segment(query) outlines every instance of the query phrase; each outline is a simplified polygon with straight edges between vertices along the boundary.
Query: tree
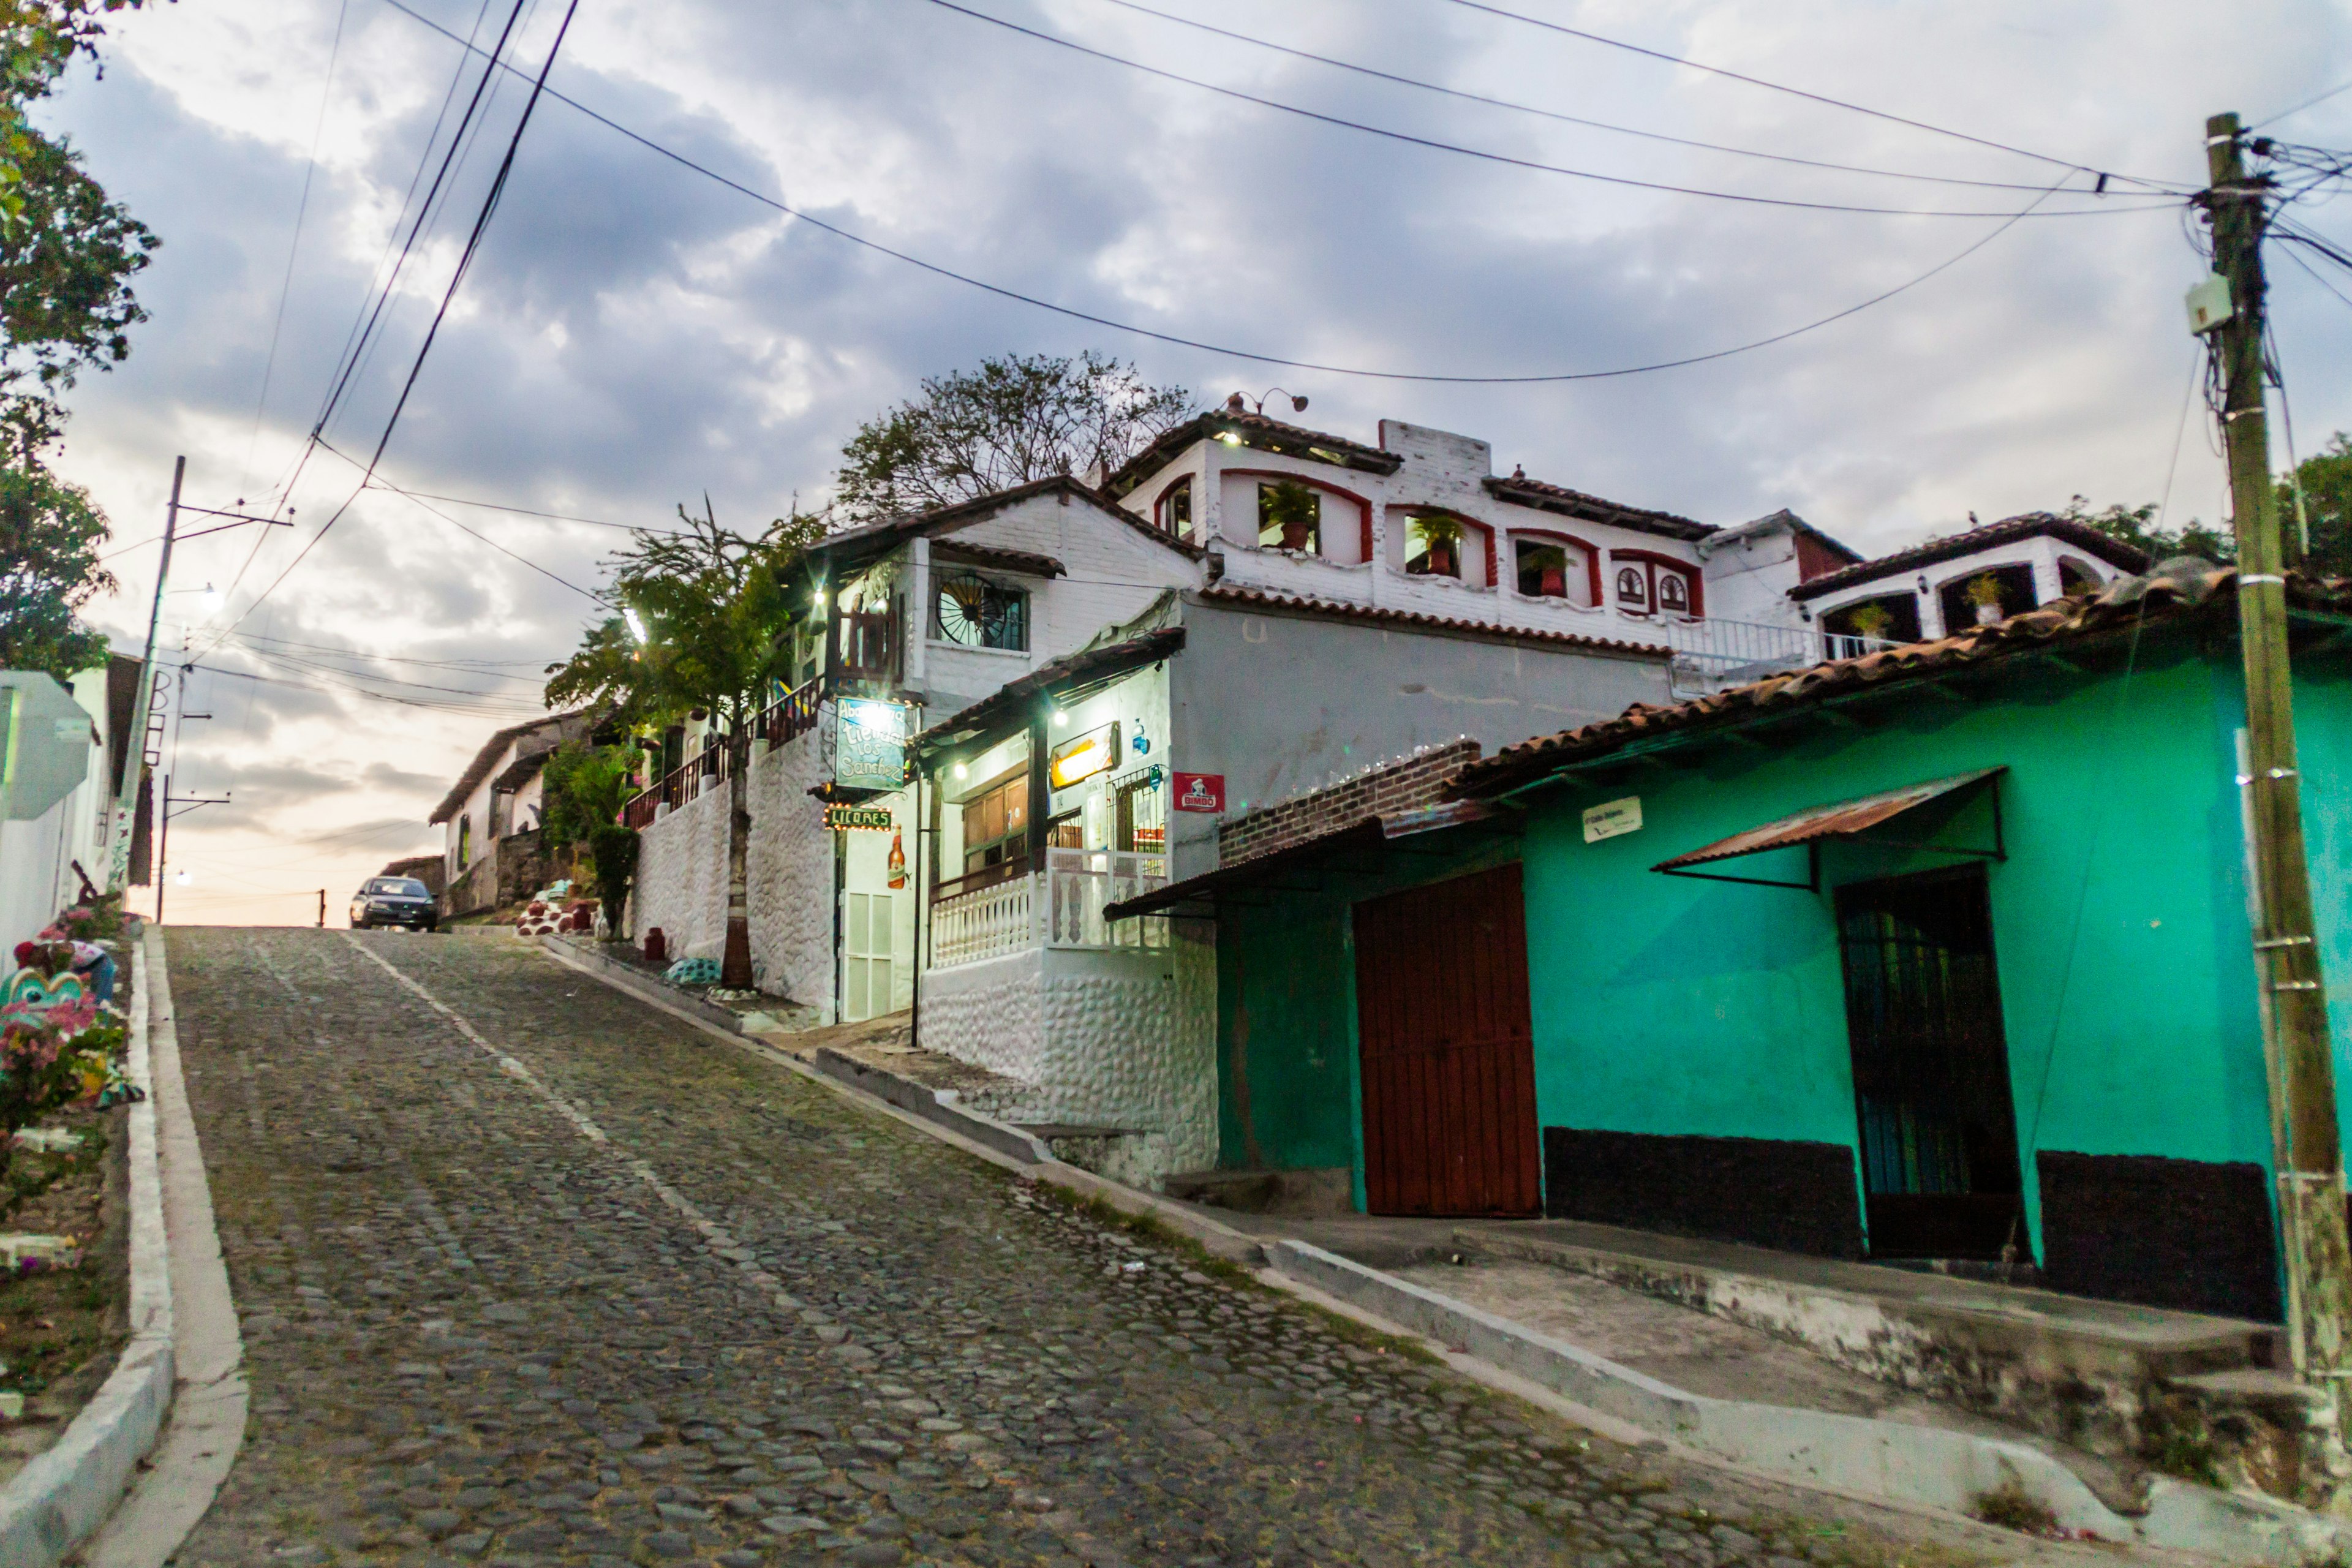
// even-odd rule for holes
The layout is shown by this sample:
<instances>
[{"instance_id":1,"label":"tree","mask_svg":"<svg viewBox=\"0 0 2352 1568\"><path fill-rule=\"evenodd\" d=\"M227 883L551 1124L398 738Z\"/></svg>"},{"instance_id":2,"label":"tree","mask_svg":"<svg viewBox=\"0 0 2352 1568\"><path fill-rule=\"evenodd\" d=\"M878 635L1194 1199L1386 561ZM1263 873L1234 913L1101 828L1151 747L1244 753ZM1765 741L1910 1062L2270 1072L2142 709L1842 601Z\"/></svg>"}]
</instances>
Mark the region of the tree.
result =
<instances>
[{"instance_id":1,"label":"tree","mask_svg":"<svg viewBox=\"0 0 2352 1568\"><path fill-rule=\"evenodd\" d=\"M2235 540L2228 530L2210 527L2195 519L2178 528L2168 529L2152 525L2158 508L2152 502L2131 507L2117 502L2095 512L2090 510L2086 497L2074 496L2062 515L2068 520L2085 525L2145 552L2153 563L2181 555L2193 555L2216 563L2228 563L2235 560Z\"/></svg>"},{"instance_id":2,"label":"tree","mask_svg":"<svg viewBox=\"0 0 2352 1568\"><path fill-rule=\"evenodd\" d=\"M2294 479L2299 481L2309 528L2309 553L2296 564L2303 570L2325 576L2352 576L2352 437L2338 431L2319 453L2301 462L2294 470ZM2290 531L2296 527L2295 485L2283 479L2279 486L2279 513Z\"/></svg>"},{"instance_id":3,"label":"tree","mask_svg":"<svg viewBox=\"0 0 2352 1568\"><path fill-rule=\"evenodd\" d=\"M983 361L978 369L923 381L920 396L863 424L845 447L835 506L851 522L864 522L944 505L1054 476L1114 470L1161 433L1192 416L1192 396L1183 387L1150 387L1131 366L1087 352L1077 358L1012 355Z\"/></svg>"},{"instance_id":4,"label":"tree","mask_svg":"<svg viewBox=\"0 0 2352 1568\"><path fill-rule=\"evenodd\" d=\"M27 106L47 96L79 55L96 60L107 16L117 11L140 8L143 0L0 0L0 232L5 232L26 216L21 188L46 140L28 123Z\"/></svg>"},{"instance_id":5,"label":"tree","mask_svg":"<svg viewBox=\"0 0 2352 1568\"><path fill-rule=\"evenodd\" d=\"M77 625L75 611L95 595L117 584L103 564L97 547L108 536L108 521L83 489L62 481L37 460L0 462L0 668L43 669L64 680L108 658L105 638Z\"/></svg>"},{"instance_id":6,"label":"tree","mask_svg":"<svg viewBox=\"0 0 2352 1568\"><path fill-rule=\"evenodd\" d=\"M586 843L595 828L614 823L633 790L633 780L645 754L633 746L570 742L559 748L544 763L541 827L543 841L550 848Z\"/></svg>"},{"instance_id":7,"label":"tree","mask_svg":"<svg viewBox=\"0 0 2352 1568\"><path fill-rule=\"evenodd\" d=\"M733 749L730 776L728 926L720 984L741 990L752 985L748 923L748 841L750 827L745 773L749 724L765 705L772 684L790 674L787 632L798 610L786 593L785 575L807 547L824 534L820 520L799 515L776 520L756 539L718 526L707 500L700 519L678 508L685 532L635 532L629 546L613 557L612 599L625 607L625 616L592 629L571 661L551 668L545 700L551 708L593 703L610 706L628 722L657 722L693 709L705 711ZM645 627L642 643L626 623L630 614Z\"/></svg>"}]
</instances>

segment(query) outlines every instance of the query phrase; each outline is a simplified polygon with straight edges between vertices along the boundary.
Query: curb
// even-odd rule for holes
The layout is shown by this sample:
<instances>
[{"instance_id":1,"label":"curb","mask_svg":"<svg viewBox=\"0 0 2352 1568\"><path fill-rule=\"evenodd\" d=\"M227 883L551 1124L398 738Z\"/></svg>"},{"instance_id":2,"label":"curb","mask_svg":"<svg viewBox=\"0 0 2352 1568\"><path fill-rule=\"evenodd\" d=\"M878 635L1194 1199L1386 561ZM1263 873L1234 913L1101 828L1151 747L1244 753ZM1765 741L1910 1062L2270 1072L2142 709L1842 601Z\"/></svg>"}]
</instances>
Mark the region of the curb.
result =
<instances>
[{"instance_id":1,"label":"curb","mask_svg":"<svg viewBox=\"0 0 2352 1568\"><path fill-rule=\"evenodd\" d=\"M670 986L605 955L551 934L526 939L569 959L615 987L639 998L692 1016L698 1021L740 1037L743 1033L739 1014Z\"/></svg>"},{"instance_id":2,"label":"curb","mask_svg":"<svg viewBox=\"0 0 2352 1568\"><path fill-rule=\"evenodd\" d=\"M1021 1129L961 1107L951 1090L942 1093L890 1071L853 1059L827 1047L820 1047L808 1060L816 1070L927 1120L938 1122L974 1142L994 1149L1024 1165L1036 1166L1058 1163L1042 1141Z\"/></svg>"},{"instance_id":3,"label":"curb","mask_svg":"<svg viewBox=\"0 0 2352 1568\"><path fill-rule=\"evenodd\" d=\"M2062 1526L2116 1541L2188 1550L2238 1563L2291 1564L2352 1552L2352 1527L2284 1503L2158 1479L2151 1485L2149 1510L2137 1519L2113 1511L2058 1461L2028 1445L1907 1424L1692 1394L1561 1341L1304 1243L1284 1238L1266 1247L1271 1268L1657 1436L1750 1470L1830 1490L1969 1514L1979 1495L2015 1482L2052 1509Z\"/></svg>"},{"instance_id":4,"label":"curb","mask_svg":"<svg viewBox=\"0 0 2352 1568\"><path fill-rule=\"evenodd\" d=\"M145 987L154 1008L147 1037L174 1309L176 1384L168 1425L147 1460L145 1473L77 1560L91 1568L158 1568L168 1562L204 1516L242 1450L248 1407L240 1332L215 1219L203 1155L182 1073L168 965L161 930L149 928Z\"/></svg>"},{"instance_id":5,"label":"curb","mask_svg":"<svg viewBox=\"0 0 2352 1568\"><path fill-rule=\"evenodd\" d=\"M174 1378L173 1312L160 1174L149 1044L149 969L143 943L133 951L134 981L128 1054L129 1076L147 1095L129 1107L130 1289L131 1336L113 1372L53 1445L0 1488L0 1560L16 1568L50 1568L104 1522L156 1440L172 1404Z\"/></svg>"},{"instance_id":6,"label":"curb","mask_svg":"<svg viewBox=\"0 0 2352 1568\"><path fill-rule=\"evenodd\" d=\"M1204 1217L1184 1205L1095 1175L1050 1156L1029 1160L975 1134L978 1127L999 1129L1034 1145L1031 1136L940 1100L936 1091L821 1047L814 1064L753 1035L694 1016L687 1000L646 994L569 946L542 938L558 959L845 1096L1014 1173L1170 1226L1223 1260L1264 1268L1264 1281L1370 1321L1427 1337L1452 1363L1465 1359L1594 1415L1749 1474L1868 1501L1972 1516L1977 1495L2015 1481L2050 1505L2062 1525L2103 1538L2198 1552L2227 1562L2294 1568L2336 1555L2352 1560L2352 1526L2280 1502L2157 1478L2151 1484L2147 1514L2135 1520L2111 1510L2063 1465L2030 1446L1922 1426L1692 1394L1560 1341L1308 1245L1286 1239L1266 1242Z\"/></svg>"}]
</instances>

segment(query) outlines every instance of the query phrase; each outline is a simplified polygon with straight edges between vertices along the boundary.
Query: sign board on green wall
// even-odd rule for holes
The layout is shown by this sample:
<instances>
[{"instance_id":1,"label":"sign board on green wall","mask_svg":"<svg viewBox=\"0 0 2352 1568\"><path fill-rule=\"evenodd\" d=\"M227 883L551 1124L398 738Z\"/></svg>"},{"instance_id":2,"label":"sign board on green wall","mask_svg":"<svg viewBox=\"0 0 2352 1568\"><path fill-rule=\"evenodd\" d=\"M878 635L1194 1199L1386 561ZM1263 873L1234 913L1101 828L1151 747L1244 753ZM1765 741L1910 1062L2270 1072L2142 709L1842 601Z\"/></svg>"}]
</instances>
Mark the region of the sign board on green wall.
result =
<instances>
[{"instance_id":1,"label":"sign board on green wall","mask_svg":"<svg viewBox=\"0 0 2352 1568\"><path fill-rule=\"evenodd\" d=\"M1585 809L1582 815L1583 841L1592 843L1640 830L1643 826L1642 802L1639 796L1621 798Z\"/></svg>"}]
</instances>

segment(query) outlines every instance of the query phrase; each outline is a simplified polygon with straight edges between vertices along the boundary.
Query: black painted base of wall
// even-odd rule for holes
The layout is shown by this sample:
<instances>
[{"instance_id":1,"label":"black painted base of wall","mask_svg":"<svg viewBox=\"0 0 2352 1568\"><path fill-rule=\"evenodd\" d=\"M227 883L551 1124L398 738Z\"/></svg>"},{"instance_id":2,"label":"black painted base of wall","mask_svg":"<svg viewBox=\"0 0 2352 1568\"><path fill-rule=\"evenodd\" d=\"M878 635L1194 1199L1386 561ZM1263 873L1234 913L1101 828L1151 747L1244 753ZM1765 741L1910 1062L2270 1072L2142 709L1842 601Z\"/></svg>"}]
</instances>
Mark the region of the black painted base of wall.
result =
<instances>
[{"instance_id":1,"label":"black painted base of wall","mask_svg":"<svg viewBox=\"0 0 2352 1568\"><path fill-rule=\"evenodd\" d=\"M2278 1263L2267 1177L2260 1164L2042 1151L2038 1156L2046 1282L2053 1289L2076 1294L2270 1321L2282 1319Z\"/></svg>"},{"instance_id":2,"label":"black painted base of wall","mask_svg":"<svg viewBox=\"0 0 2352 1568\"><path fill-rule=\"evenodd\" d=\"M1860 1258L1863 1242L1853 1152L1847 1145L1786 1141L1640 1134L1550 1127L1542 1130L1548 1216L1745 1243L1819 1256Z\"/></svg>"}]
</instances>

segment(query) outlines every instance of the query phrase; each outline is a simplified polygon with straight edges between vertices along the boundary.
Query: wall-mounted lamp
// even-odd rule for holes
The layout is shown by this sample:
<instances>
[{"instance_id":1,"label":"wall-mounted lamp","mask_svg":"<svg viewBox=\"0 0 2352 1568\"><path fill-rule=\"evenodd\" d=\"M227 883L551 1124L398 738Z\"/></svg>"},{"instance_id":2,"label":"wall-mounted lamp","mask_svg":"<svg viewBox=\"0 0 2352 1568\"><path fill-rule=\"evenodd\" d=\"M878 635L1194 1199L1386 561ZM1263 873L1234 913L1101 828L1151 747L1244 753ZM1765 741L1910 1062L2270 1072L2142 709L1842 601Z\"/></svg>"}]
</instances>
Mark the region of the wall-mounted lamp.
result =
<instances>
[{"instance_id":1,"label":"wall-mounted lamp","mask_svg":"<svg viewBox=\"0 0 2352 1568\"><path fill-rule=\"evenodd\" d=\"M1067 725L1069 716L1066 710L1057 709L1053 711L1052 721L1055 727L1063 727Z\"/></svg>"},{"instance_id":2,"label":"wall-mounted lamp","mask_svg":"<svg viewBox=\"0 0 2352 1568\"><path fill-rule=\"evenodd\" d=\"M960 761L953 764L952 773L954 778L959 781L966 780L970 774L968 765L963 762Z\"/></svg>"}]
</instances>

